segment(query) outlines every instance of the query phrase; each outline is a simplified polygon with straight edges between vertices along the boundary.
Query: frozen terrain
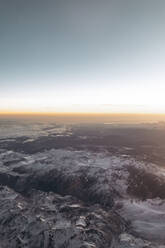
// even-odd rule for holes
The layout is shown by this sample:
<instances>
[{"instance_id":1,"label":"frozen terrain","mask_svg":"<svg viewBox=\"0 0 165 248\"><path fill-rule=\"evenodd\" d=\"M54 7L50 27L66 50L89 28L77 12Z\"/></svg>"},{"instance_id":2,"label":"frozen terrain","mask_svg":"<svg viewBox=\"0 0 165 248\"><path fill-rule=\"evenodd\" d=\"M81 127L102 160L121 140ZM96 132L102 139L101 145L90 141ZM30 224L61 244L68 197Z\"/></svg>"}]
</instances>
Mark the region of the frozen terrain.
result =
<instances>
[{"instance_id":1,"label":"frozen terrain","mask_svg":"<svg viewBox=\"0 0 165 248\"><path fill-rule=\"evenodd\" d=\"M129 131L121 128L117 132L121 134L116 137L117 130L108 129L103 127L83 127L68 125L58 125L50 123L26 123L8 122L3 120L0 125L0 182L1 186L0 195L1 202L0 219L0 234L1 240L0 247L73 247L98 247L135 248L154 247L163 248L165 243L165 169L162 165L163 159L162 155L163 145L159 146L161 160L157 164L157 142L150 147L150 153L156 155L153 160L149 159L148 147L146 148L146 138L139 140L139 144L135 145L126 133ZM142 131L132 128L131 133L134 135ZM35 239L30 230L30 226L34 229ZM128 137L123 145L122 137Z\"/></svg>"}]
</instances>

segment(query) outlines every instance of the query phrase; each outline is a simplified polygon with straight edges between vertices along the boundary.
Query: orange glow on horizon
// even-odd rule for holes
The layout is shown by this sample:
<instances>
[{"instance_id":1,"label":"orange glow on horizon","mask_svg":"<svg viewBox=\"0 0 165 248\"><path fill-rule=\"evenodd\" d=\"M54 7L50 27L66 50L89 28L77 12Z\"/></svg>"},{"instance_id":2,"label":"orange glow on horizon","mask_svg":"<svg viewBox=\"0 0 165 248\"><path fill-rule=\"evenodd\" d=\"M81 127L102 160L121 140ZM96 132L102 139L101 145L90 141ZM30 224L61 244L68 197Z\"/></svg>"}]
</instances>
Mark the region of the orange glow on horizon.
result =
<instances>
[{"instance_id":1,"label":"orange glow on horizon","mask_svg":"<svg viewBox=\"0 0 165 248\"><path fill-rule=\"evenodd\" d=\"M108 116L142 116L165 116L165 113L147 113L143 112L139 113L135 112L129 113L131 112L115 112L117 113L111 112L77 112L43 112L23 111L0 111L0 115L32 115L49 116L67 115L91 115L95 116L93 115L99 116L97 115Z\"/></svg>"},{"instance_id":2,"label":"orange glow on horizon","mask_svg":"<svg viewBox=\"0 0 165 248\"><path fill-rule=\"evenodd\" d=\"M106 123L127 124L132 123L136 124L141 123L148 123L165 122L165 114L149 113L95 113L90 112L92 113L67 112L68 113L62 112L56 112L58 113L52 112L13 112L0 112L0 119L7 119L5 118L14 119L31 120L50 122L49 121L56 123L76 124L77 123L96 123L101 124Z\"/></svg>"}]
</instances>

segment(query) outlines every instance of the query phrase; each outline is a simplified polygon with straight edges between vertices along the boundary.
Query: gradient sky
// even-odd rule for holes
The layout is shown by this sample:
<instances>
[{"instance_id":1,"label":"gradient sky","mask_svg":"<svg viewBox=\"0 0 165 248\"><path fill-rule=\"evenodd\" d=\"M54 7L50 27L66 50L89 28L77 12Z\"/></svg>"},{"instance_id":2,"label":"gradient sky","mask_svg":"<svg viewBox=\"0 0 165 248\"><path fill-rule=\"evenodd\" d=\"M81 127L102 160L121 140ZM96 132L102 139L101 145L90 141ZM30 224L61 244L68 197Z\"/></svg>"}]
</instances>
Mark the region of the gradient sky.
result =
<instances>
[{"instance_id":1,"label":"gradient sky","mask_svg":"<svg viewBox=\"0 0 165 248\"><path fill-rule=\"evenodd\" d=\"M0 0L0 111L66 112L155 112L165 113L165 102L164 98L165 90L165 0L160 0Z\"/></svg>"}]
</instances>

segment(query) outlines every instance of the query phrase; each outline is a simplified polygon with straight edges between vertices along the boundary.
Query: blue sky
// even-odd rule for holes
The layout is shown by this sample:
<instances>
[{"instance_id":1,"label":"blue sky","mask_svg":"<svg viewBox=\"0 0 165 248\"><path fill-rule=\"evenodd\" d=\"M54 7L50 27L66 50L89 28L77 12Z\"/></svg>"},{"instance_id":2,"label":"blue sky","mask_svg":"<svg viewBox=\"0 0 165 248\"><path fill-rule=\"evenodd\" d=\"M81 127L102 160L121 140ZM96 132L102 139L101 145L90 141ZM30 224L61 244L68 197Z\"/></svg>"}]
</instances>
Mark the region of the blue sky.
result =
<instances>
[{"instance_id":1,"label":"blue sky","mask_svg":"<svg viewBox=\"0 0 165 248\"><path fill-rule=\"evenodd\" d=\"M165 88L165 74L164 70L165 60L165 34L164 30L165 22L165 0L156 0L85 0L1 0L0 9L0 111L8 111L75 112L95 112L99 111L104 112L165 112L164 92Z\"/></svg>"}]
</instances>

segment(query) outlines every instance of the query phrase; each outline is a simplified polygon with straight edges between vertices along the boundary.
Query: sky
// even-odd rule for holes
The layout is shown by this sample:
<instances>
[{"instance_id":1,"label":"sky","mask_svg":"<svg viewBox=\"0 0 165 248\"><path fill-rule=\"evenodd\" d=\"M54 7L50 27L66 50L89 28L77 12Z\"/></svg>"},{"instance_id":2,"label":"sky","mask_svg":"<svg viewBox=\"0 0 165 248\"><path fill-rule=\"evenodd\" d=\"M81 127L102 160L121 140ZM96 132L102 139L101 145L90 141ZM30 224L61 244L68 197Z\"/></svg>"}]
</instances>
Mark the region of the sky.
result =
<instances>
[{"instance_id":1,"label":"sky","mask_svg":"<svg viewBox=\"0 0 165 248\"><path fill-rule=\"evenodd\" d=\"M164 98L165 86L165 34L164 30L165 24L165 0L27 0L0 0L0 112L54 112L131 113L165 113L165 102Z\"/></svg>"}]
</instances>

